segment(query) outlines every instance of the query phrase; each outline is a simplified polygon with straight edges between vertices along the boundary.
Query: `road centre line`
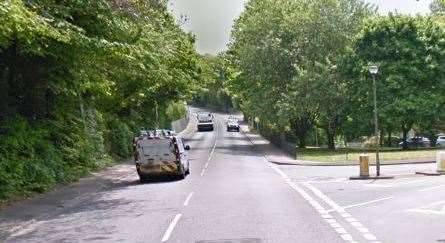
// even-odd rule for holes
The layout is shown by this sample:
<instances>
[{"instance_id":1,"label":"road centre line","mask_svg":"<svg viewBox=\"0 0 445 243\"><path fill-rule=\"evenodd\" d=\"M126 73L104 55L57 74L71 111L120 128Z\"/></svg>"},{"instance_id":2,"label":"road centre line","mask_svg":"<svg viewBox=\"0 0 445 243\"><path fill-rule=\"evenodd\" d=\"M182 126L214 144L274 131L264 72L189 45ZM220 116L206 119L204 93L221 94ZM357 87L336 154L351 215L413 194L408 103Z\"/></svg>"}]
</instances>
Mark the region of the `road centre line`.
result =
<instances>
[{"instance_id":1,"label":"road centre line","mask_svg":"<svg viewBox=\"0 0 445 243\"><path fill-rule=\"evenodd\" d=\"M304 190L295 183L290 180L286 174L282 171L277 166L273 164L268 165L278 174L282 177L289 186L300 194L311 206L315 208L322 218L337 232L344 241L351 242L355 242L353 238L340 223L335 220L326 209Z\"/></svg>"},{"instance_id":2,"label":"road centre line","mask_svg":"<svg viewBox=\"0 0 445 243\"><path fill-rule=\"evenodd\" d=\"M201 177L205 175L204 174L206 170L207 169L203 168L200 175Z\"/></svg>"},{"instance_id":3,"label":"road centre line","mask_svg":"<svg viewBox=\"0 0 445 243\"><path fill-rule=\"evenodd\" d=\"M164 242L168 241L175 227L182 215L183 214L177 214L173 220L170 224L161 241Z\"/></svg>"},{"instance_id":4,"label":"road centre line","mask_svg":"<svg viewBox=\"0 0 445 243\"><path fill-rule=\"evenodd\" d=\"M310 190L318 197L323 201L330 206L338 213L347 221L358 231L362 233L362 234L362 236L366 239L370 241L377 241L377 238L365 227L361 224L359 226L356 222L360 223L357 219L353 218L351 214L347 213L344 208L340 206L326 195L318 189L309 183L303 183L304 186ZM365 232L367 233L363 233L361 232Z\"/></svg>"},{"instance_id":5,"label":"road centre line","mask_svg":"<svg viewBox=\"0 0 445 243\"><path fill-rule=\"evenodd\" d=\"M185 200L183 205L186 206L188 206L190 200L194 193L195 192L190 192L186 199L187 200Z\"/></svg>"}]
</instances>

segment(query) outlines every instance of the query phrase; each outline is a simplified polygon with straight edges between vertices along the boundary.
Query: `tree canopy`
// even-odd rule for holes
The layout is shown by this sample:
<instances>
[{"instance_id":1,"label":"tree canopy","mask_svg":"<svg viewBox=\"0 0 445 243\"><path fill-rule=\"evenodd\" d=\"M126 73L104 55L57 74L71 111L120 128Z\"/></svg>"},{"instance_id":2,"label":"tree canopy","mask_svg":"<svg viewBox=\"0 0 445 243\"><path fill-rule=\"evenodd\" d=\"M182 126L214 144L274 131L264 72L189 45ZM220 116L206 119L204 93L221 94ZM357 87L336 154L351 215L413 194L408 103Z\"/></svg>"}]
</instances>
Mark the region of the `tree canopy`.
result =
<instances>
[{"instance_id":1,"label":"tree canopy","mask_svg":"<svg viewBox=\"0 0 445 243\"><path fill-rule=\"evenodd\" d=\"M0 80L0 156L0 200L10 193L42 190L58 182L69 181L91 169L99 167L113 155L128 157L131 151L132 131L136 131L142 127L168 126L168 121L182 115L168 113L183 110L171 107L183 106L182 101L189 99L200 78L199 57L194 48L194 37L182 31L167 10L167 2L163 0L142 1L138 0L67 0L63 1L47 0L8 0L0 2Z\"/></svg>"}]
</instances>

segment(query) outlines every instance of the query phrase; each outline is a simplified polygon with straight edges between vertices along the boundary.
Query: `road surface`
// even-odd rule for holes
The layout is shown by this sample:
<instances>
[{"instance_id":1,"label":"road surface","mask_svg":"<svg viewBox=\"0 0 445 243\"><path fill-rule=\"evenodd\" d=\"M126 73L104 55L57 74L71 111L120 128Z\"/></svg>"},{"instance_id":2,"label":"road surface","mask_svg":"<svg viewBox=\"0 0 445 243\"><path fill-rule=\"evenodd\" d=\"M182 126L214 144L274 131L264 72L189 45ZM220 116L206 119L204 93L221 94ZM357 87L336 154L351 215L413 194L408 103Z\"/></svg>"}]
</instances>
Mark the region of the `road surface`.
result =
<instances>
[{"instance_id":1,"label":"road surface","mask_svg":"<svg viewBox=\"0 0 445 243\"><path fill-rule=\"evenodd\" d=\"M0 242L128 242L225 243L351 242L445 242L445 177L429 177L408 175L416 170L428 170L432 168L432 164L389 166L382 167L385 173L396 174L396 179L381 181L348 181L347 177L357 174L357 167L313 167L278 165L268 162L263 155L261 144L254 146L243 133L226 132L224 121L228 114L216 113L217 128L212 132L197 132L188 137L186 144L190 145L191 173L185 180L165 179L143 184L139 183L134 165L129 161L37 198L19 203L0 212Z\"/></svg>"}]
</instances>

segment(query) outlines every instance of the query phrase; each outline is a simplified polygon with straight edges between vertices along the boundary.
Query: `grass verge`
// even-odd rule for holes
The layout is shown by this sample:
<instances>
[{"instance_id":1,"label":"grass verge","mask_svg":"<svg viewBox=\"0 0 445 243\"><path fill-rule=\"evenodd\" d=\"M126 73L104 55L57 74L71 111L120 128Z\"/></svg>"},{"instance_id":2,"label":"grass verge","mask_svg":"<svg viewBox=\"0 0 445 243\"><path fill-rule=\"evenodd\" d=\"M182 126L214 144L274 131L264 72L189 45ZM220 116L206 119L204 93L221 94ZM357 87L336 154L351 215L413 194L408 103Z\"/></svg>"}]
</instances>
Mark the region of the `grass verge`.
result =
<instances>
[{"instance_id":1,"label":"grass verge","mask_svg":"<svg viewBox=\"0 0 445 243\"><path fill-rule=\"evenodd\" d=\"M354 162L358 162L360 154L366 154L370 156L370 161L373 162L375 161L375 152L372 150L354 149L350 148L346 149L338 149L334 151L323 148L308 148L306 149L297 149L297 159L301 160L310 161L330 162L335 163ZM416 149L404 151L399 149L389 148L382 148L380 155L381 160L384 164L385 162L389 163L396 162L410 161L414 162L419 161L435 160L437 152L441 150L437 149Z\"/></svg>"}]
</instances>

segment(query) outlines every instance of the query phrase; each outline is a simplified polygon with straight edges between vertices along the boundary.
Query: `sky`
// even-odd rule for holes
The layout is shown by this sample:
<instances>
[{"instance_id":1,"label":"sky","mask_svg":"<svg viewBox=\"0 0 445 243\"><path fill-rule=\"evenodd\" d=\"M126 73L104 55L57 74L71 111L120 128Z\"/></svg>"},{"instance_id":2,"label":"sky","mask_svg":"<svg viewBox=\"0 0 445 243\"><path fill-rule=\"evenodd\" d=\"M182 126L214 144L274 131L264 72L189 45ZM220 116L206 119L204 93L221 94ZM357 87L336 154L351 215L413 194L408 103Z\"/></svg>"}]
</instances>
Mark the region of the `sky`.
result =
<instances>
[{"instance_id":1,"label":"sky","mask_svg":"<svg viewBox=\"0 0 445 243\"><path fill-rule=\"evenodd\" d=\"M184 23L181 21L183 29L189 32L193 32L197 39L196 47L199 53L204 54L215 54L226 49L226 45L230 40L230 34L233 22L239 15L243 11L246 0L170 0L169 7L178 20L181 15L186 15L188 20ZM368 2L377 6L380 13L385 14L389 12L396 12L406 14L424 14L429 12L429 5L432 0L365 0Z\"/></svg>"}]
</instances>

